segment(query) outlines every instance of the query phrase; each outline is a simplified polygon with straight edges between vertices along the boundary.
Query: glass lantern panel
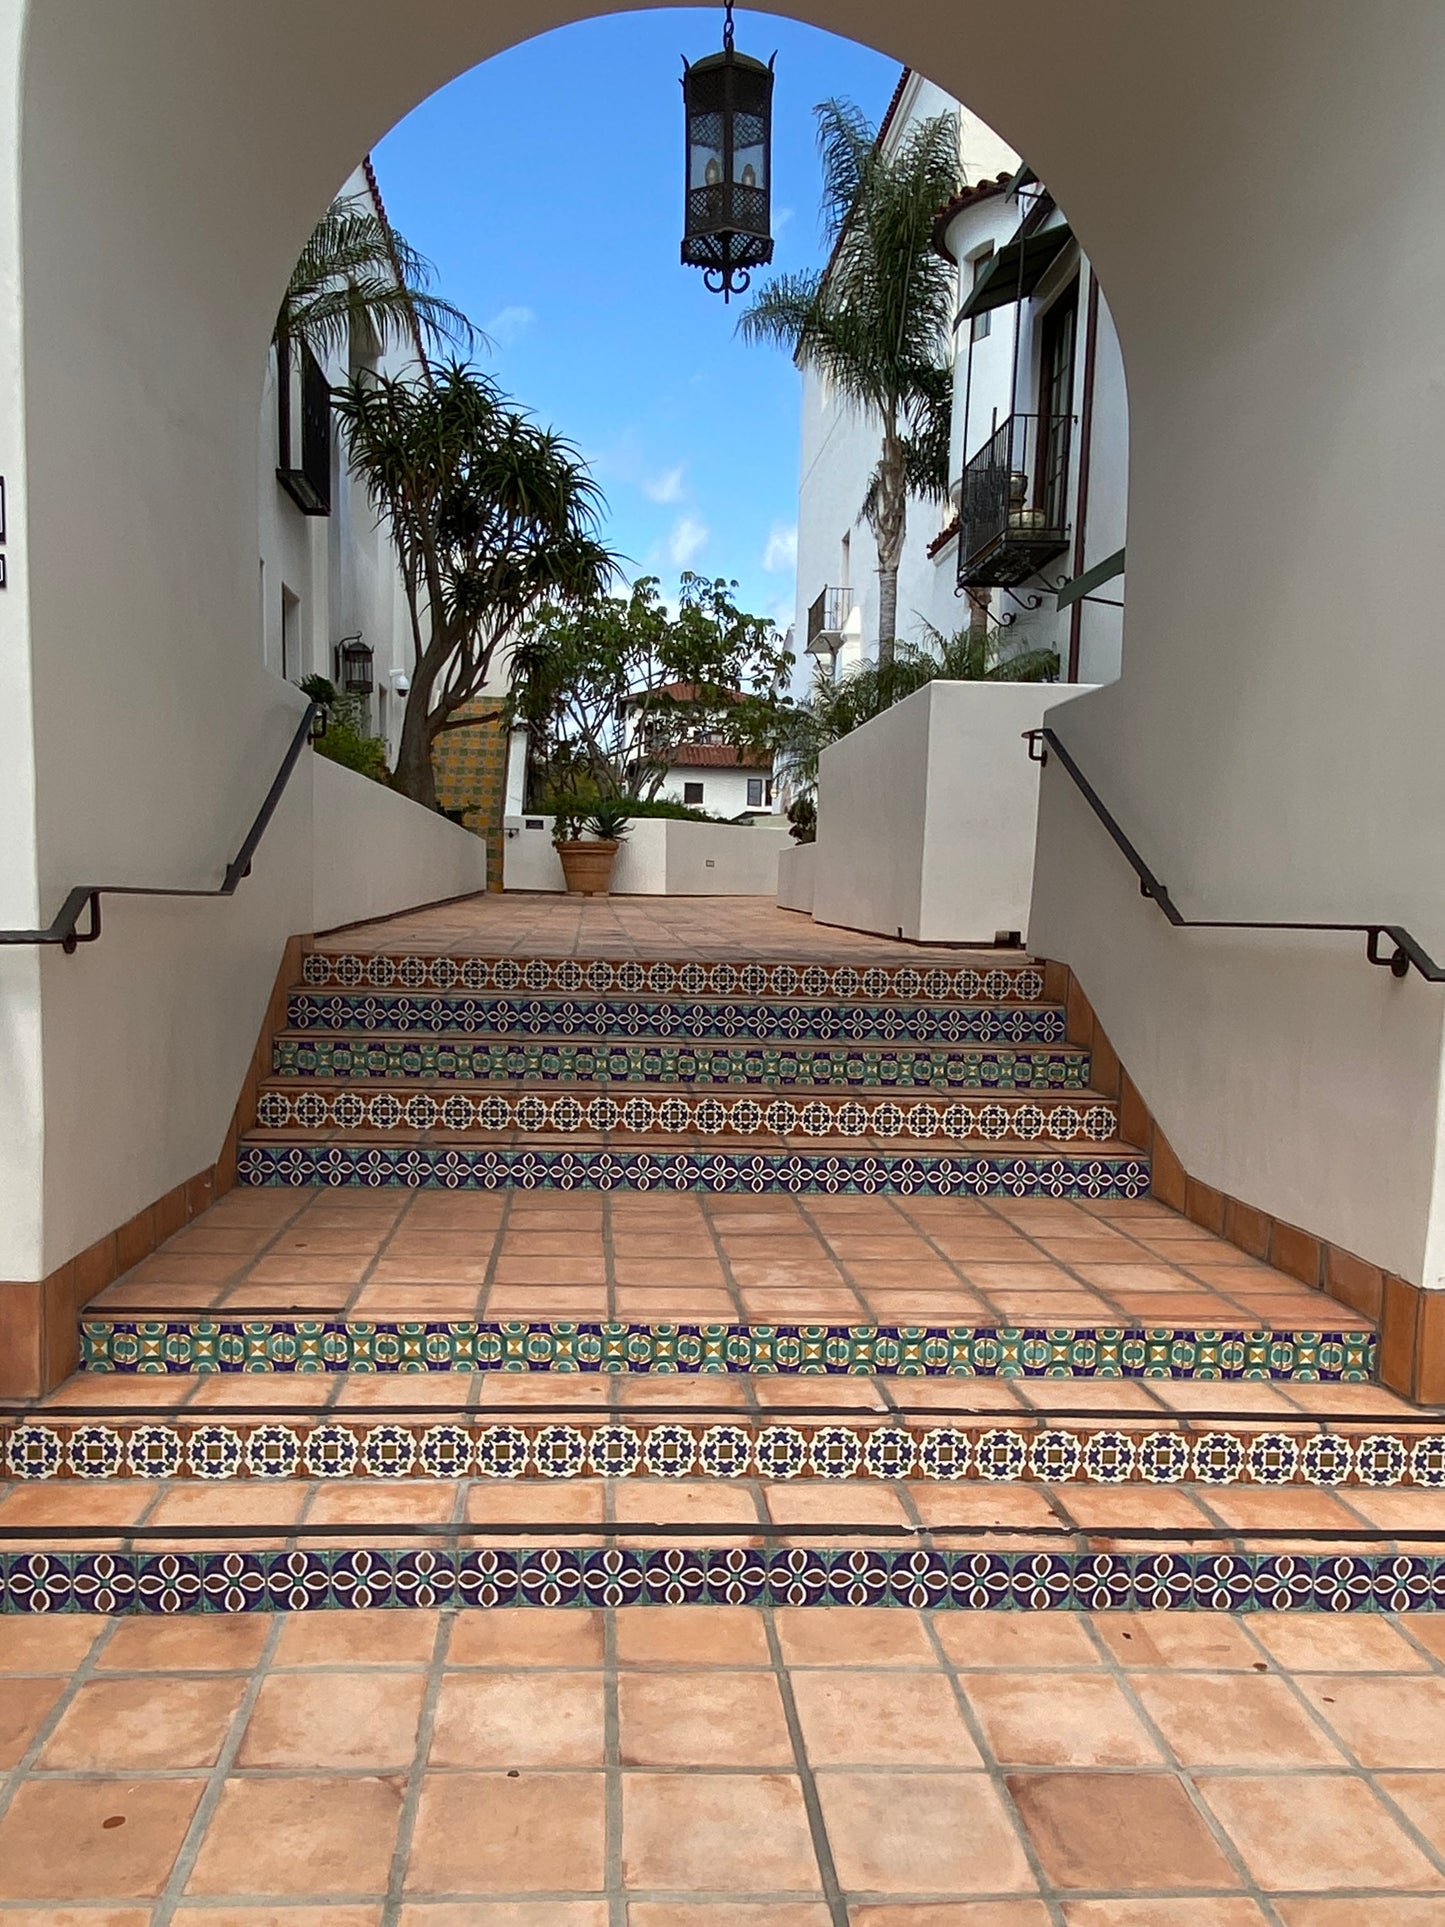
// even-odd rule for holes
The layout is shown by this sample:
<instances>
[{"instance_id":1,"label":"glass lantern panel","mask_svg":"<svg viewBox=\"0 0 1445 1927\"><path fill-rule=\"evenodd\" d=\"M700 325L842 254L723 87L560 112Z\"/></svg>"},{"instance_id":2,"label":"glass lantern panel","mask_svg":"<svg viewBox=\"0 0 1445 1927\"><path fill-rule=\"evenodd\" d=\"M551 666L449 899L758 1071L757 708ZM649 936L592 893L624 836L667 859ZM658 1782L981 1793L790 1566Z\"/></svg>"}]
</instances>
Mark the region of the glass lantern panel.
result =
<instances>
[{"instance_id":1,"label":"glass lantern panel","mask_svg":"<svg viewBox=\"0 0 1445 1927\"><path fill-rule=\"evenodd\" d=\"M735 142L733 161L733 181L748 188L763 189L767 187L766 170L766 147L761 139L752 144L743 144L735 135Z\"/></svg>"}]
</instances>

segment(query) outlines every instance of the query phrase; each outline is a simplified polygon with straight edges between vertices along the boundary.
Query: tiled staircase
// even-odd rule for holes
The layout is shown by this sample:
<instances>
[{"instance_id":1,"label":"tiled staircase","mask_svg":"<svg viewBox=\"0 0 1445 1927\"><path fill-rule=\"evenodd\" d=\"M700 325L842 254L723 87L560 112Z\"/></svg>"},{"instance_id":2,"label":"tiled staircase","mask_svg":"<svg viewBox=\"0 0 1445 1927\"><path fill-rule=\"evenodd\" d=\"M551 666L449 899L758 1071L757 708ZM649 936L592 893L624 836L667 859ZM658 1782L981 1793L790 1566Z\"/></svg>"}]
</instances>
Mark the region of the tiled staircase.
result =
<instances>
[{"instance_id":1,"label":"tiled staircase","mask_svg":"<svg viewBox=\"0 0 1445 1927\"><path fill-rule=\"evenodd\" d=\"M390 955L316 951L307 956L239 1164L242 1182L596 1187L1074 1197L1138 1197L1148 1189L1142 1154L1120 1138L1117 1102L1089 1088L1089 1053L1067 1045L1063 1005L1045 1000L1045 971L1031 962L909 966Z\"/></svg>"},{"instance_id":2,"label":"tiled staircase","mask_svg":"<svg viewBox=\"0 0 1445 1927\"><path fill-rule=\"evenodd\" d=\"M1147 1168L1067 1029L1047 968L1015 959L878 960L486 955L480 943L429 956L382 942L310 953L240 1155L240 1185L86 1311L83 1370L48 1400L1 1414L0 1576L8 1609L206 1610L420 1603L857 1603L1010 1607L1313 1604L1342 1609L1444 1605L1445 1425L1376 1387L1371 1324L1150 1201Z\"/></svg>"}]
</instances>

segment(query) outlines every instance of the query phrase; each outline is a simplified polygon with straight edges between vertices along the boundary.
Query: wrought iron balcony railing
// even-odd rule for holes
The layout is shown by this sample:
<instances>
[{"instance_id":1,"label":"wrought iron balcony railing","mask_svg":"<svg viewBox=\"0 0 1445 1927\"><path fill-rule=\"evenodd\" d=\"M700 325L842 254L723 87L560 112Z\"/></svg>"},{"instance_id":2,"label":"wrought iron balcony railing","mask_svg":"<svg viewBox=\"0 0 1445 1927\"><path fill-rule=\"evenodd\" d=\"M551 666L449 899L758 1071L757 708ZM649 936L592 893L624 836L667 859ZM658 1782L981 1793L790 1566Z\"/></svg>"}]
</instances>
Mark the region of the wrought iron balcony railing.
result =
<instances>
[{"instance_id":1,"label":"wrought iron balcony railing","mask_svg":"<svg viewBox=\"0 0 1445 1927\"><path fill-rule=\"evenodd\" d=\"M1068 499L1072 416L1015 415L1006 420L965 467L960 496L959 587L1009 587L1025 581L1068 547Z\"/></svg>"},{"instance_id":2,"label":"wrought iron balcony railing","mask_svg":"<svg viewBox=\"0 0 1445 1927\"><path fill-rule=\"evenodd\" d=\"M807 622L806 653L817 653L817 644L831 651L841 645L847 621L853 607L851 591L847 587L833 586L824 588L809 608Z\"/></svg>"}]
</instances>

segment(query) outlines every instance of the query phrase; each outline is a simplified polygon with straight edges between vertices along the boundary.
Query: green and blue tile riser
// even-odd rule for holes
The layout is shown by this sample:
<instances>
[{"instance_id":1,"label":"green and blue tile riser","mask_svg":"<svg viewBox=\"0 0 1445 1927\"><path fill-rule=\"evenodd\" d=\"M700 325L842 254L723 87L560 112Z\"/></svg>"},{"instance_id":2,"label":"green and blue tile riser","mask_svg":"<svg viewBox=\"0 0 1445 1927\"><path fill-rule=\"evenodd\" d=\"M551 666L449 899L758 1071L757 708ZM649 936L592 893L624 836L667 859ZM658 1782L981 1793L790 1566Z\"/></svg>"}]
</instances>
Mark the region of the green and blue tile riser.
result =
<instances>
[{"instance_id":1,"label":"green and blue tile riser","mask_svg":"<svg viewBox=\"0 0 1445 1927\"><path fill-rule=\"evenodd\" d=\"M558 1545L536 1548L399 1548L253 1551L0 1552L0 1613L208 1614L392 1607L597 1607L639 1605L900 1606L938 1610L1313 1611L1397 1613L1445 1608L1445 1557L1370 1550L1351 1554L1040 1551L999 1552L927 1548L612 1547Z\"/></svg>"},{"instance_id":2,"label":"green and blue tile riser","mask_svg":"<svg viewBox=\"0 0 1445 1927\"><path fill-rule=\"evenodd\" d=\"M432 1480L714 1479L808 1480L1122 1486L1288 1487L1445 1488L1445 1433L1394 1428L1356 1437L1322 1429L1281 1430L1256 1423L1173 1425L1133 1433L1109 1424L948 1423L756 1422L669 1419L660 1423L523 1421L483 1416L327 1419L276 1413L252 1417L68 1419L47 1413L0 1426L0 1459L11 1478L27 1482L190 1479L213 1482L289 1479Z\"/></svg>"},{"instance_id":3,"label":"green and blue tile riser","mask_svg":"<svg viewBox=\"0 0 1445 1927\"><path fill-rule=\"evenodd\" d=\"M1149 1167L1137 1152L1101 1152L1088 1156L1037 1155L997 1156L916 1152L816 1153L727 1151L569 1150L429 1144L388 1146L321 1141L294 1143L246 1142L238 1153L237 1180L246 1185L419 1186L455 1189L610 1189L636 1191L703 1190L719 1193L884 1194L970 1197L1139 1198L1149 1191Z\"/></svg>"},{"instance_id":4,"label":"green and blue tile riser","mask_svg":"<svg viewBox=\"0 0 1445 1927\"><path fill-rule=\"evenodd\" d=\"M553 1321L303 1319L284 1315L253 1318L196 1315L81 1320L82 1370L121 1373L473 1371L740 1374L758 1373L1029 1378L1071 1377L1366 1382L1374 1377L1376 1337L1368 1331L1220 1330L1085 1327L1051 1330L1037 1328L683 1324Z\"/></svg>"},{"instance_id":5,"label":"green and blue tile riser","mask_svg":"<svg viewBox=\"0 0 1445 1927\"><path fill-rule=\"evenodd\" d=\"M290 1079L432 1079L443 1082L558 1082L832 1088L1030 1091L1085 1089L1090 1079L1089 1053L1071 1049L912 1049L679 1043L663 1039L640 1043L557 1039L516 1041L402 1036L311 1033L279 1036L273 1047L273 1074Z\"/></svg>"},{"instance_id":6,"label":"green and blue tile riser","mask_svg":"<svg viewBox=\"0 0 1445 1927\"><path fill-rule=\"evenodd\" d=\"M269 1087L260 1094L256 1120L261 1129L394 1129L547 1133L649 1132L792 1136L808 1139L878 1137L961 1142L967 1140L1103 1144L1118 1136L1119 1114L1113 1101L1038 1103L1034 1101L930 1102L907 1094L898 1101L878 1092L832 1098L798 1093L796 1103L778 1092L761 1096L686 1092L647 1095L604 1091L565 1093L507 1090L433 1092L401 1088L372 1091Z\"/></svg>"},{"instance_id":7,"label":"green and blue tile riser","mask_svg":"<svg viewBox=\"0 0 1445 1927\"><path fill-rule=\"evenodd\" d=\"M303 960L303 980L308 986L321 987L563 993L742 996L842 1000L896 998L912 1001L1036 1001L1044 994L1044 972L1031 961L975 967L901 965L857 967L848 964L767 962L740 964L718 961L388 955L313 952Z\"/></svg>"},{"instance_id":8,"label":"green and blue tile riser","mask_svg":"<svg viewBox=\"0 0 1445 1927\"><path fill-rule=\"evenodd\" d=\"M816 1042L1013 1045L1062 1044L1067 1034L1062 1006L937 1005L897 1003L770 1003L760 1000L643 1001L600 998L296 991L288 997L287 1027L300 1030L430 1032L516 1036L591 1035L605 1039L665 1037L708 1041L747 1038Z\"/></svg>"}]
</instances>

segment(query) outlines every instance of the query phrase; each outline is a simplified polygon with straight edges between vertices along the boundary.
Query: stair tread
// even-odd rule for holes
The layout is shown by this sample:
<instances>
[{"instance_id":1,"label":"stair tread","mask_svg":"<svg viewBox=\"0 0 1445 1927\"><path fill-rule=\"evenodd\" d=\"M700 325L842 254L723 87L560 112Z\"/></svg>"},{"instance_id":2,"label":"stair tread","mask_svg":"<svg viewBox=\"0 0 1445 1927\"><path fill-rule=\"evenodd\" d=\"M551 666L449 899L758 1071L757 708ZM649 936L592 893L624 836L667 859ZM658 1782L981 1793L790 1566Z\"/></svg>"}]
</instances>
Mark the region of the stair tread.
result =
<instances>
[{"instance_id":1,"label":"stair tread","mask_svg":"<svg viewBox=\"0 0 1445 1927\"><path fill-rule=\"evenodd\" d=\"M754 1088L766 1091L766 1101L786 1101L801 1106L812 1101L891 1103L903 1106L919 1103L959 1102L963 1103L996 1102L1015 1109L1044 1099L1062 1104L1118 1106L1119 1099L1088 1087L1071 1087L1066 1091L998 1090L960 1092L931 1085L839 1086L797 1084L751 1087L724 1082L649 1081L638 1087L626 1080L594 1076L571 1082L561 1091L555 1081L532 1077L467 1079L466 1095L535 1095L549 1098L599 1096L625 1092L657 1102L672 1097L688 1099L701 1089L742 1099ZM289 1077L274 1070L263 1079L263 1088L288 1089L301 1082L307 1090L380 1094L391 1090L414 1094L418 1081L432 1085L442 1080L378 1075Z\"/></svg>"},{"instance_id":2,"label":"stair tread","mask_svg":"<svg viewBox=\"0 0 1445 1927\"><path fill-rule=\"evenodd\" d=\"M1141 1149L1116 1136L1107 1139L1029 1140L975 1136L902 1137L871 1133L856 1135L831 1133L824 1137L751 1133L587 1131L542 1133L513 1128L493 1132L477 1126L453 1131L441 1125L428 1129L330 1125L307 1129L293 1125L269 1129L258 1124L241 1133L241 1142L274 1146L289 1142L306 1145L333 1143L387 1146L442 1144L457 1146L532 1148L539 1150L582 1149L670 1152L788 1153L824 1156L861 1153L1039 1156L1069 1154L1085 1147L1090 1155L1143 1157Z\"/></svg>"}]
</instances>

